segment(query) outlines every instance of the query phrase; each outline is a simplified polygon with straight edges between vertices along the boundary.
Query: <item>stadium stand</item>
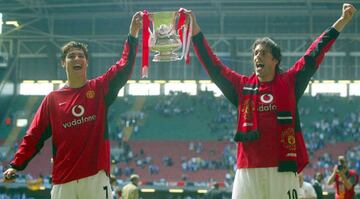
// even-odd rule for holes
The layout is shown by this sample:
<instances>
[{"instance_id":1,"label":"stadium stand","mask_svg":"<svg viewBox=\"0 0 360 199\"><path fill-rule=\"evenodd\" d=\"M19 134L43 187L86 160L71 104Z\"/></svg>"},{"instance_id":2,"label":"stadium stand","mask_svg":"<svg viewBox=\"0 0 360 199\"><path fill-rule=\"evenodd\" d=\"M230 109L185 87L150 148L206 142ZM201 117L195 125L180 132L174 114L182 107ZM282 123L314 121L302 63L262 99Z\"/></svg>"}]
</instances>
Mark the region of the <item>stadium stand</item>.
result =
<instances>
[{"instance_id":1,"label":"stadium stand","mask_svg":"<svg viewBox=\"0 0 360 199\"><path fill-rule=\"evenodd\" d=\"M201 159L205 162L218 161L223 159L222 154L226 145L230 145L235 148L231 140L236 118L236 110L223 97L217 98L212 97L206 93L196 96L191 96L181 93L175 93L169 96L160 96L136 97L130 96L118 98L110 110L109 118L111 125L109 129L112 141L112 152L116 166L123 172L120 176L126 177L125 173L126 167L133 168L132 172L141 173L143 181L158 181L164 179L168 181L175 181L185 179L190 182L203 181L209 181L209 176L218 181L224 181L226 173L232 170L232 166L221 163L217 164L218 169L197 169L191 172L182 168L182 163L194 161ZM345 98L334 96L321 96L313 97L305 96L299 103L307 145L311 158L311 163L306 169L306 173L311 176L315 171L328 171L336 161L337 155L344 154L350 149L356 146L356 142L360 139L349 127L358 131L359 126L358 115L354 107L360 99L355 97ZM18 96L10 110L13 114L15 120L19 118L26 118L30 120L42 98L37 96ZM30 165L26 172L34 176L43 175L49 175L50 169L51 145L49 140L37 159L34 167ZM1 123L2 132L1 136L2 142L11 137L14 127L10 128ZM200 153L188 150L190 144L202 143L203 149ZM170 157L173 161L171 167L164 165L164 157ZM21 128L17 138L21 138L27 126ZM121 145L128 145L126 152L121 152ZM35 165L39 163L46 166L40 170ZM126 157L131 150L130 158L115 158L122 155ZM323 159L330 157L328 163ZM20 140L16 139L15 148ZM214 125L218 127L214 131ZM225 115L231 116L226 119Z\"/></svg>"}]
</instances>

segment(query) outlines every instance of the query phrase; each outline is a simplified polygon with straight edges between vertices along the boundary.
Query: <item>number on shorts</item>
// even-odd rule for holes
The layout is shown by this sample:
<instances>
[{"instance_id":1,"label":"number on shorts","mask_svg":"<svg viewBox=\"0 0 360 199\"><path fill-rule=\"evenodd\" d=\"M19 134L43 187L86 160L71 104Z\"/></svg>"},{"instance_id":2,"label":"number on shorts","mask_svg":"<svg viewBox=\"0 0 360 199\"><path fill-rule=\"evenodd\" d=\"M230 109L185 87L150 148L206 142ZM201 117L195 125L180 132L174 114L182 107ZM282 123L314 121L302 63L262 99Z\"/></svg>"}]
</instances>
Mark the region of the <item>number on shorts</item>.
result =
<instances>
[{"instance_id":1,"label":"number on shorts","mask_svg":"<svg viewBox=\"0 0 360 199\"><path fill-rule=\"evenodd\" d=\"M105 191L106 195L106 199L109 199L108 196L109 198L108 193L108 186L104 186L103 188Z\"/></svg>"},{"instance_id":2,"label":"number on shorts","mask_svg":"<svg viewBox=\"0 0 360 199\"><path fill-rule=\"evenodd\" d=\"M289 199L298 199L298 197L296 189L292 189L292 191L290 190L287 192L288 196Z\"/></svg>"}]
</instances>

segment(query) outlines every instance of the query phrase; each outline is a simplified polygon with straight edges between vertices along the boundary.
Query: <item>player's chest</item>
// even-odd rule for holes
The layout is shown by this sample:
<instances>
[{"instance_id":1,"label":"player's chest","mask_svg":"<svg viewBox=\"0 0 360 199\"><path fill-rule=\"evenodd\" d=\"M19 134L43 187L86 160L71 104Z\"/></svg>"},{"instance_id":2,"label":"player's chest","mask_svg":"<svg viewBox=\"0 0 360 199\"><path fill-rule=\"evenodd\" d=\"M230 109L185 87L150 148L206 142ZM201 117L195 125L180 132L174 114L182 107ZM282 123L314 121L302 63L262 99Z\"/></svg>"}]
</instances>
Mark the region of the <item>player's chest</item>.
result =
<instances>
[{"instance_id":1,"label":"player's chest","mask_svg":"<svg viewBox=\"0 0 360 199\"><path fill-rule=\"evenodd\" d=\"M58 97L54 99L52 107L55 109L51 112L54 114L58 116L67 117L67 116L72 117L80 117L84 115L88 115L94 113L102 107L104 103L103 101L103 97L102 96L101 97L99 92L97 92L93 89L84 89L82 90L77 92L67 93L67 95L61 95Z\"/></svg>"}]
</instances>

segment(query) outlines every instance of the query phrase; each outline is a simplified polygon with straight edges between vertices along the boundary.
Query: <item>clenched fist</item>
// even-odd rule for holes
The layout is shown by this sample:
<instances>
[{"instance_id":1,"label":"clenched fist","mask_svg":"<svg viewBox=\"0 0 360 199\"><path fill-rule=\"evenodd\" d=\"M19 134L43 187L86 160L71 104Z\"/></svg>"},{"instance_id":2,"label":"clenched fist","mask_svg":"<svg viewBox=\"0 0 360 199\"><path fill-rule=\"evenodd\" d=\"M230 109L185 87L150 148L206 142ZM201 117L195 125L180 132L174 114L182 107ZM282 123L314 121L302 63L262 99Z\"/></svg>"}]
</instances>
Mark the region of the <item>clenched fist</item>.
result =
<instances>
[{"instance_id":1,"label":"clenched fist","mask_svg":"<svg viewBox=\"0 0 360 199\"><path fill-rule=\"evenodd\" d=\"M352 18L357 11L355 7L353 5L346 3L343 4L341 19L342 18L347 22L351 21Z\"/></svg>"}]
</instances>

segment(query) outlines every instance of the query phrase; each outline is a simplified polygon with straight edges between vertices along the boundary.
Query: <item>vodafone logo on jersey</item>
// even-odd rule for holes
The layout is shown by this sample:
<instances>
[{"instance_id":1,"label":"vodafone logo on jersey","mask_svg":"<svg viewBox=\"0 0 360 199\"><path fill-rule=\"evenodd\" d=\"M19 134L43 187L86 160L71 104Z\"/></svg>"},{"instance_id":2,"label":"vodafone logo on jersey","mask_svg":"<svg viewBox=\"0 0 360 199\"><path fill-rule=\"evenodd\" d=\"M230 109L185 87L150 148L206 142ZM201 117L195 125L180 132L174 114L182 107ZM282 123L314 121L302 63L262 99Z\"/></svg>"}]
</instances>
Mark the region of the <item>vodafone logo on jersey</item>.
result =
<instances>
[{"instance_id":1,"label":"vodafone logo on jersey","mask_svg":"<svg viewBox=\"0 0 360 199\"><path fill-rule=\"evenodd\" d=\"M261 103L262 102L267 104L272 102L273 101L273 97L272 94L264 94L260 96Z\"/></svg>"},{"instance_id":2,"label":"vodafone logo on jersey","mask_svg":"<svg viewBox=\"0 0 360 199\"><path fill-rule=\"evenodd\" d=\"M79 117L83 115L85 110L83 106L81 105L75 105L72 109L72 113L75 117Z\"/></svg>"},{"instance_id":3,"label":"vodafone logo on jersey","mask_svg":"<svg viewBox=\"0 0 360 199\"><path fill-rule=\"evenodd\" d=\"M259 112L276 111L277 109L277 108L275 104L274 103L274 98L272 94L262 94L260 97L261 104L260 102L259 105L258 110Z\"/></svg>"},{"instance_id":4,"label":"vodafone logo on jersey","mask_svg":"<svg viewBox=\"0 0 360 199\"><path fill-rule=\"evenodd\" d=\"M81 105L74 105L71 109L71 111L72 115L76 117L74 120L67 122L63 123L63 127L66 128L68 128L83 124L88 122L95 121L96 119L96 114L88 116L83 116L85 112L85 108Z\"/></svg>"}]
</instances>

